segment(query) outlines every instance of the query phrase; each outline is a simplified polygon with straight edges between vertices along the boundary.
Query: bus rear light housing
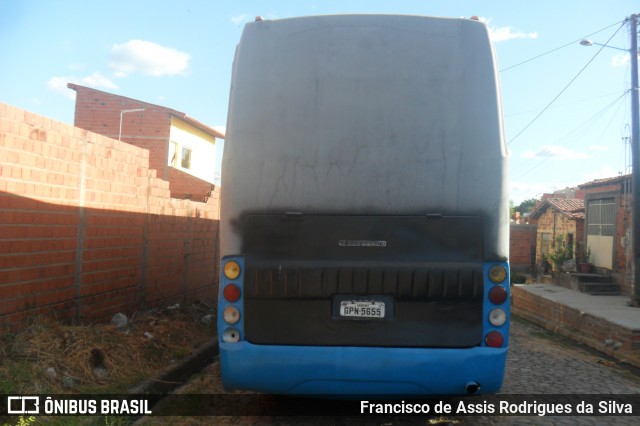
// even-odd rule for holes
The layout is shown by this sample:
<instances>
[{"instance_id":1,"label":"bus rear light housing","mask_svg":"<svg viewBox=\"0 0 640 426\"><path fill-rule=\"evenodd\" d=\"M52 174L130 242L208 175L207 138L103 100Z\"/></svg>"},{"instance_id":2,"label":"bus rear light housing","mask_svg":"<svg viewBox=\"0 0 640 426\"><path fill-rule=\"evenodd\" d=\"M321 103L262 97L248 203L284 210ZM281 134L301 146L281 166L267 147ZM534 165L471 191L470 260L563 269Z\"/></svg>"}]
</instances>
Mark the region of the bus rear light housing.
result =
<instances>
[{"instance_id":1,"label":"bus rear light housing","mask_svg":"<svg viewBox=\"0 0 640 426\"><path fill-rule=\"evenodd\" d=\"M504 342L504 338L502 334L498 331L495 330L488 333L485 338L485 343L486 341L487 346L497 348L502 347L502 346Z\"/></svg>"},{"instance_id":2,"label":"bus rear light housing","mask_svg":"<svg viewBox=\"0 0 640 426\"><path fill-rule=\"evenodd\" d=\"M223 295L225 300L232 303L236 302L240 299L241 293L241 291L239 287L235 284L231 283L231 284L226 285L223 290Z\"/></svg>"},{"instance_id":3,"label":"bus rear light housing","mask_svg":"<svg viewBox=\"0 0 640 426\"><path fill-rule=\"evenodd\" d=\"M504 303L507 299L508 295L507 291L505 287L498 285L500 286L494 286L489 292L489 300L492 304L496 305L500 305Z\"/></svg>"},{"instance_id":4,"label":"bus rear light housing","mask_svg":"<svg viewBox=\"0 0 640 426\"><path fill-rule=\"evenodd\" d=\"M234 306L228 306L224 309L223 314L223 318L226 323L231 325L235 324L239 321L240 317L240 313L238 308Z\"/></svg>"},{"instance_id":5,"label":"bus rear light housing","mask_svg":"<svg viewBox=\"0 0 640 426\"><path fill-rule=\"evenodd\" d=\"M223 341L226 343L237 343L240 339L240 333L237 329L233 328L228 328L224 330L223 335Z\"/></svg>"},{"instance_id":6,"label":"bus rear light housing","mask_svg":"<svg viewBox=\"0 0 640 426\"><path fill-rule=\"evenodd\" d=\"M507 272L505 267L502 265L493 265L489 270L488 274L489 278L493 283L498 284L504 282L507 276Z\"/></svg>"},{"instance_id":7,"label":"bus rear light housing","mask_svg":"<svg viewBox=\"0 0 640 426\"><path fill-rule=\"evenodd\" d=\"M239 277L241 270L240 265L235 261L231 260L231 261L226 262L223 269L224 274L227 279L234 280Z\"/></svg>"},{"instance_id":8,"label":"bus rear light housing","mask_svg":"<svg viewBox=\"0 0 640 426\"><path fill-rule=\"evenodd\" d=\"M499 308L495 308L497 309L492 309L489 314L489 322L494 326L499 327L503 325L506 321L507 317L505 311Z\"/></svg>"}]
</instances>

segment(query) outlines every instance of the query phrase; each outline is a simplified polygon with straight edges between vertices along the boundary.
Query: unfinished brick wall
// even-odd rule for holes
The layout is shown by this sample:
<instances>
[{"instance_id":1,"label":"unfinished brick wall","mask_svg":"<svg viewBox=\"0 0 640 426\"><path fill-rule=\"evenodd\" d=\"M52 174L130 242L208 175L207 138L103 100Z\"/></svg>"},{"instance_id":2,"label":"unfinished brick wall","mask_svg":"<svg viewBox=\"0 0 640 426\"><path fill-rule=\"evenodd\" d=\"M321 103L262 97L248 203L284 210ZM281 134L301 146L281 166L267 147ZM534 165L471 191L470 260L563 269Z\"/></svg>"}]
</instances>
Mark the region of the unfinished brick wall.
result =
<instances>
[{"instance_id":1,"label":"unfinished brick wall","mask_svg":"<svg viewBox=\"0 0 640 426\"><path fill-rule=\"evenodd\" d=\"M214 185L208 182L194 176L172 167L168 167L168 179L170 183L171 198L188 199L199 201L210 198Z\"/></svg>"},{"instance_id":2,"label":"unfinished brick wall","mask_svg":"<svg viewBox=\"0 0 640 426\"><path fill-rule=\"evenodd\" d=\"M102 135L121 140L149 151L149 167L158 171L156 176L169 181L167 160L171 121L171 109L143 102L138 100L112 94L77 85L70 85L76 92L76 103L74 119L74 126ZM128 112L121 115L121 111L135 110L144 108L144 111Z\"/></svg>"},{"instance_id":3,"label":"unfinished brick wall","mask_svg":"<svg viewBox=\"0 0 640 426\"><path fill-rule=\"evenodd\" d=\"M528 224L510 224L510 250L509 259L511 269L515 271L526 271L531 270L532 252L535 256L537 231L537 226Z\"/></svg>"},{"instance_id":4,"label":"unfinished brick wall","mask_svg":"<svg viewBox=\"0 0 640 426\"><path fill-rule=\"evenodd\" d=\"M62 319L80 321L101 321L120 311L127 313L161 304L188 303L197 300L212 302L216 293L218 254L219 192L215 191L206 203L170 198L168 182L156 177L156 171L149 167L149 151L132 145L45 118L5 104L0 104L0 329L19 327L31 315L51 313Z\"/></svg>"}]
</instances>

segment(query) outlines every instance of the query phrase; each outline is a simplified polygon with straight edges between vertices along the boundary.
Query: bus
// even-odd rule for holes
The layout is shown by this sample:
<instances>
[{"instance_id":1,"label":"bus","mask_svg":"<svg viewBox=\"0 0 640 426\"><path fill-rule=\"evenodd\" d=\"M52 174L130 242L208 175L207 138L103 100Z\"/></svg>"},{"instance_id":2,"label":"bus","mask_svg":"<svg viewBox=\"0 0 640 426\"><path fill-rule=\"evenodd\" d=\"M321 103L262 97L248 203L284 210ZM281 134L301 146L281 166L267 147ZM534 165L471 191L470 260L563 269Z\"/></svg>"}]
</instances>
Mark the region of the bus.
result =
<instances>
[{"instance_id":1,"label":"bus","mask_svg":"<svg viewBox=\"0 0 640 426\"><path fill-rule=\"evenodd\" d=\"M219 358L224 389L242 389L275 394L306 395L460 395L498 392L502 385L508 345L509 304L507 152L504 140L496 59L486 25L478 20L395 15L332 15L256 21L245 25L234 59L222 170L220 238L221 268L218 309Z\"/></svg>"}]
</instances>

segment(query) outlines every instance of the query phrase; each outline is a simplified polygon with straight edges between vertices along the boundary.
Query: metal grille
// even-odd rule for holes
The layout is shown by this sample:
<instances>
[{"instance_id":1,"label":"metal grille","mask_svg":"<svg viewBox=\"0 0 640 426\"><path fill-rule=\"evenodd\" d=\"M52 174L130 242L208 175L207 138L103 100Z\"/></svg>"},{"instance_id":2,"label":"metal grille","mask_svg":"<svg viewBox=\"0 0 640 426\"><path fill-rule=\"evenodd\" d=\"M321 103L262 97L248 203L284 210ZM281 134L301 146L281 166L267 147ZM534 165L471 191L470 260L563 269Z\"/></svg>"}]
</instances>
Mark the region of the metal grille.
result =
<instances>
[{"instance_id":1,"label":"metal grille","mask_svg":"<svg viewBox=\"0 0 640 426\"><path fill-rule=\"evenodd\" d=\"M329 298L335 294L392 294L398 299L421 300L482 300L483 292L483 279L482 266L474 267L456 266L391 269L379 268L257 268L247 265L247 280L245 284L245 297L250 298L281 298L285 299L314 298Z\"/></svg>"},{"instance_id":2,"label":"metal grille","mask_svg":"<svg viewBox=\"0 0 640 426\"><path fill-rule=\"evenodd\" d=\"M590 200L587 205L587 235L613 236L615 232L615 207L614 198L605 198L605 199Z\"/></svg>"}]
</instances>

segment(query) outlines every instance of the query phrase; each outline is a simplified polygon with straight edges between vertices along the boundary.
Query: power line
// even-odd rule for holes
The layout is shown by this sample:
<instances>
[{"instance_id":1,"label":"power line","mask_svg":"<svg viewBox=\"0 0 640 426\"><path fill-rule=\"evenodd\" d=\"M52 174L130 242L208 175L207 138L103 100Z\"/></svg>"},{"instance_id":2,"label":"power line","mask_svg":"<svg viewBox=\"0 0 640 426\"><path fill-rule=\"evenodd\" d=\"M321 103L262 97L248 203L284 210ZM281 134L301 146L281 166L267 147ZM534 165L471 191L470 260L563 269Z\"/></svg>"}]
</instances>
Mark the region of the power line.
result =
<instances>
[{"instance_id":1,"label":"power line","mask_svg":"<svg viewBox=\"0 0 640 426\"><path fill-rule=\"evenodd\" d=\"M511 140L506 143L509 145L523 133L548 110L555 101L563 94L584 71L595 59L599 54L608 44L624 25L628 21L625 19L622 24L607 41L580 70L569 82L542 110L538 115L514 136Z\"/></svg>"},{"instance_id":2,"label":"power line","mask_svg":"<svg viewBox=\"0 0 640 426\"><path fill-rule=\"evenodd\" d=\"M570 146L574 143L579 140L580 135L586 132L595 122L599 117L603 116L605 112L618 105L618 110L629 91L622 94L615 100L594 114L575 128L565 135L562 139L566 139L566 141L558 144L560 146ZM526 170L522 171L513 178L516 179L520 179L527 175L531 172L544 164L553 157L544 157L536 164ZM536 157L531 157L522 164L525 165ZM609 126L614 117L612 117L607 126Z\"/></svg>"},{"instance_id":3,"label":"power line","mask_svg":"<svg viewBox=\"0 0 640 426\"><path fill-rule=\"evenodd\" d=\"M608 29L616 25L627 22L624 19L623 21L619 21L604 28L593 33L589 34L574 41L568 43L536 56L516 64L500 70L500 73L514 68L532 61L539 58L556 51L569 46L574 45L582 40L592 36Z\"/></svg>"},{"instance_id":4,"label":"power line","mask_svg":"<svg viewBox=\"0 0 640 426\"><path fill-rule=\"evenodd\" d=\"M577 104L581 104L587 101L590 101L596 99L600 99L613 96L614 95L620 95L621 91L615 91L617 92L612 92L600 95L587 98L583 98L563 104L555 105L554 108L564 107L570 105ZM535 113L540 111L540 108L529 110L521 111L509 114L504 114L504 118L509 117L520 115L530 114ZM623 92L626 93L627 89Z\"/></svg>"}]
</instances>

